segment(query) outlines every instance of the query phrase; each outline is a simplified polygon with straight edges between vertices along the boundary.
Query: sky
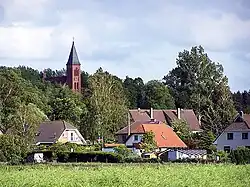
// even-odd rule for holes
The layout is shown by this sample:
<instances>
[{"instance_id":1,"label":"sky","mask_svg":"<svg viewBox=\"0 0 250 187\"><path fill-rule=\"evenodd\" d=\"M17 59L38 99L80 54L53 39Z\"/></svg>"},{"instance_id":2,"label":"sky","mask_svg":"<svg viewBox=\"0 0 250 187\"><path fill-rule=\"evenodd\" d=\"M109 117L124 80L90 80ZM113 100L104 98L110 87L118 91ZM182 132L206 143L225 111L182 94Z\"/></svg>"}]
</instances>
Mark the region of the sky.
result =
<instances>
[{"instance_id":1,"label":"sky","mask_svg":"<svg viewBox=\"0 0 250 187\"><path fill-rule=\"evenodd\" d=\"M101 67L105 70L124 79L127 75L132 78L142 77L145 82L154 79L159 80L176 66L176 59L179 53L185 49L190 50L192 46L202 45L212 61L223 64L225 74L228 78L231 91L244 90L250 90L250 0L124 0L8 0L0 0L0 65L9 66L17 66L22 65L29 66L35 69L42 70L46 68L57 69L65 68L72 42L73 36L81 64L81 69L91 74Z\"/></svg>"}]
</instances>

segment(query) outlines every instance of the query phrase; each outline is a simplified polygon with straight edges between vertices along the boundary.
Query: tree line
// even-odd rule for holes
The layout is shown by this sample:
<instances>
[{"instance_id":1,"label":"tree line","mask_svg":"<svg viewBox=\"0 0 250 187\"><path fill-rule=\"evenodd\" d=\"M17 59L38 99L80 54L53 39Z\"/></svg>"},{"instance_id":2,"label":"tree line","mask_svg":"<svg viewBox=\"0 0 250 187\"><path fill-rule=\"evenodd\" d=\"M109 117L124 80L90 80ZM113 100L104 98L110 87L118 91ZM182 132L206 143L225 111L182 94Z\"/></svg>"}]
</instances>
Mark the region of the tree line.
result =
<instances>
[{"instance_id":1,"label":"tree line","mask_svg":"<svg viewBox=\"0 0 250 187\"><path fill-rule=\"evenodd\" d=\"M216 136L226 127L235 116L238 102L242 103L247 101L244 107L248 108L249 99L238 100L244 95L238 93L232 94L228 85L228 79L224 74L222 65L214 62L210 59L201 46L194 46L190 51L186 50L179 53L176 62L176 66L164 76L162 80L152 80L144 83L143 79L139 77L135 78L127 77L123 80L116 76L100 68L95 73L91 75L84 71L81 73L82 81L82 94L74 93L66 86L59 85L44 81L42 73L29 67L20 66L15 68L5 67L0 67L0 130L5 134L7 133L27 139L29 137L26 142L30 142L35 136L36 129L40 122L47 119L52 120L67 120L80 129L80 131L88 140L95 140L99 137L104 137L106 141L114 141L114 133L127 124L127 109L140 108L169 109L184 108L193 109L202 122L202 128L207 136L211 135ZM46 77L51 77L65 75L65 69L54 71L50 69L45 69Z\"/></svg>"}]
</instances>

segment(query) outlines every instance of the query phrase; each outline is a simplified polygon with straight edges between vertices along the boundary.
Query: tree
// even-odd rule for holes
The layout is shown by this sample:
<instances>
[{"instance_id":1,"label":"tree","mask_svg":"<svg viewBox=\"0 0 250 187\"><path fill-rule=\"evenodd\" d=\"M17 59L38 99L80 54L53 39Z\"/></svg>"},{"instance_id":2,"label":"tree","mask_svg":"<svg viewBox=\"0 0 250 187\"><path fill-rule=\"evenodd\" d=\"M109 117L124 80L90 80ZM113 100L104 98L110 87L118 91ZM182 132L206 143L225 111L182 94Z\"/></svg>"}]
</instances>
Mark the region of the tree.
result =
<instances>
[{"instance_id":1,"label":"tree","mask_svg":"<svg viewBox=\"0 0 250 187\"><path fill-rule=\"evenodd\" d=\"M114 133L126 124L127 108L126 104L127 102L122 85L122 82L107 72L104 72L100 67L97 72L89 77L89 87L91 91L91 95L88 99L88 106L89 110L84 124L85 132L91 132L88 135L92 140L97 138L99 136L103 136L107 139L110 138L114 138Z\"/></svg>"},{"instance_id":2,"label":"tree","mask_svg":"<svg viewBox=\"0 0 250 187\"><path fill-rule=\"evenodd\" d=\"M145 93L143 80L139 77L134 79L130 78L127 75L126 78L123 83L123 86L125 90L125 93L129 102L129 108L144 108L145 106Z\"/></svg>"},{"instance_id":3,"label":"tree","mask_svg":"<svg viewBox=\"0 0 250 187\"><path fill-rule=\"evenodd\" d=\"M150 152L155 150L157 147L157 145L155 140L155 136L153 132L151 130L150 132L146 132L143 136L140 147L146 152Z\"/></svg>"},{"instance_id":4,"label":"tree","mask_svg":"<svg viewBox=\"0 0 250 187\"><path fill-rule=\"evenodd\" d=\"M146 104L146 108L151 108L151 107L155 109L174 109L175 107L175 105L174 100L169 91L168 87L161 82L156 80L151 80L153 81L149 81L145 86Z\"/></svg>"},{"instance_id":5,"label":"tree","mask_svg":"<svg viewBox=\"0 0 250 187\"><path fill-rule=\"evenodd\" d=\"M235 111L231 94L228 84L227 78L223 73L223 67L219 64L211 61L206 53L204 53L204 49L200 46L199 47L195 46L197 47L192 47L191 51L184 50L184 51L179 53L177 60L177 67L170 71L169 74L164 77L165 84L168 85L175 99L176 106L182 108L193 108L197 116L201 117L202 123L202 128L211 131L217 135L227 126L234 116L236 111Z\"/></svg>"}]
</instances>

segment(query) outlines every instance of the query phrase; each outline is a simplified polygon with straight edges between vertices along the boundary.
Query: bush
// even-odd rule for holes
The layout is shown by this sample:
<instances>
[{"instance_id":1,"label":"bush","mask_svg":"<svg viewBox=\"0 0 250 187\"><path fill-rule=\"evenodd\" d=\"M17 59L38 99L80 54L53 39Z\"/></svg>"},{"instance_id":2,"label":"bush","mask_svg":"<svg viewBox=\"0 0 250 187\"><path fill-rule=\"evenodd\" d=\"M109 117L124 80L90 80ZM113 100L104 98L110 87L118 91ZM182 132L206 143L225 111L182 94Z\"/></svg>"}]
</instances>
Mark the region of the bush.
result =
<instances>
[{"instance_id":1,"label":"bush","mask_svg":"<svg viewBox=\"0 0 250 187\"><path fill-rule=\"evenodd\" d=\"M236 150L232 150L229 155L229 157L231 160L231 162L238 164L249 164L250 162L250 149L242 147L237 148Z\"/></svg>"},{"instance_id":2,"label":"bush","mask_svg":"<svg viewBox=\"0 0 250 187\"><path fill-rule=\"evenodd\" d=\"M122 161L125 163L161 163L161 160L156 158L148 158L134 157L129 157L127 158L126 158Z\"/></svg>"},{"instance_id":3,"label":"bush","mask_svg":"<svg viewBox=\"0 0 250 187\"><path fill-rule=\"evenodd\" d=\"M124 145L119 145L119 146L114 148L114 152L120 155L121 155L121 157L125 158L130 156L132 153L133 152Z\"/></svg>"}]
</instances>

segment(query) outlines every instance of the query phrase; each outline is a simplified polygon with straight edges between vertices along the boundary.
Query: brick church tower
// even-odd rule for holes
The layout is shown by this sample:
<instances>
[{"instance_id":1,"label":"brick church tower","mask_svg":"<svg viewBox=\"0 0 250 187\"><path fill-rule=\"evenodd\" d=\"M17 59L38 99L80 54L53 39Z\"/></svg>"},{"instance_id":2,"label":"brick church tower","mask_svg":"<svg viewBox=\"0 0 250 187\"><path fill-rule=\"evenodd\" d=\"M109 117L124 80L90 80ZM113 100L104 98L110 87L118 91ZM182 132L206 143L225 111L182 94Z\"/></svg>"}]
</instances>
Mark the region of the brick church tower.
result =
<instances>
[{"instance_id":1,"label":"brick church tower","mask_svg":"<svg viewBox=\"0 0 250 187\"><path fill-rule=\"evenodd\" d=\"M71 89L76 92L81 92L81 71L80 67L81 65L79 60L78 57L74 43L74 41L73 41L70 53L67 64L66 65L67 78L66 82L70 89Z\"/></svg>"}]
</instances>

